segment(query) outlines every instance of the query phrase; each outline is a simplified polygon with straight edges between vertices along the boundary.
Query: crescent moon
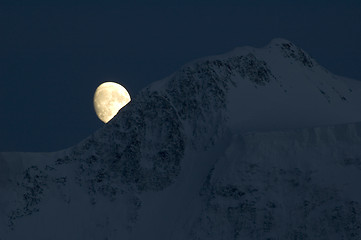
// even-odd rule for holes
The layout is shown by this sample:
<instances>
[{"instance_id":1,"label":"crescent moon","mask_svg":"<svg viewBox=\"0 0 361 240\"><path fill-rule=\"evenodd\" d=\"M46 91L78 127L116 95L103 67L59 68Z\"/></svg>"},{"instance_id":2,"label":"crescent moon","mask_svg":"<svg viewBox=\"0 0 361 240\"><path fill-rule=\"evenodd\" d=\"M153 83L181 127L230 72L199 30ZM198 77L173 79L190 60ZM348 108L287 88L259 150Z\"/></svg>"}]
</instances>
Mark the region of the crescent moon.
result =
<instances>
[{"instance_id":1,"label":"crescent moon","mask_svg":"<svg viewBox=\"0 0 361 240\"><path fill-rule=\"evenodd\" d=\"M117 83L113 82L105 82L98 86L95 92L93 101L94 105L95 111L99 119L105 123L109 122L118 112L124 106L131 101L130 95L126 89L121 85Z\"/></svg>"}]
</instances>

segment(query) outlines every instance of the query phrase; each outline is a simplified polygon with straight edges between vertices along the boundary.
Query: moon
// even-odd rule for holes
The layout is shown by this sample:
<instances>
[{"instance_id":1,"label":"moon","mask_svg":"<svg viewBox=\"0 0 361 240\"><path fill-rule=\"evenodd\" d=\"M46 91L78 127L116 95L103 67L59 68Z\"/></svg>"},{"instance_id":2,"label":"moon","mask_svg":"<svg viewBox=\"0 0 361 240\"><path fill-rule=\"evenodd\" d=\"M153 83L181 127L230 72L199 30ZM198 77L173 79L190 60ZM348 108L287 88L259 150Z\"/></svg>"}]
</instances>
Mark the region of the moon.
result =
<instances>
[{"instance_id":1,"label":"moon","mask_svg":"<svg viewBox=\"0 0 361 240\"><path fill-rule=\"evenodd\" d=\"M98 86L95 92L93 101L94 105L95 111L99 119L105 123L109 122L118 112L124 106L131 101L130 95L126 89L121 85L117 83L113 82L105 82Z\"/></svg>"}]
</instances>

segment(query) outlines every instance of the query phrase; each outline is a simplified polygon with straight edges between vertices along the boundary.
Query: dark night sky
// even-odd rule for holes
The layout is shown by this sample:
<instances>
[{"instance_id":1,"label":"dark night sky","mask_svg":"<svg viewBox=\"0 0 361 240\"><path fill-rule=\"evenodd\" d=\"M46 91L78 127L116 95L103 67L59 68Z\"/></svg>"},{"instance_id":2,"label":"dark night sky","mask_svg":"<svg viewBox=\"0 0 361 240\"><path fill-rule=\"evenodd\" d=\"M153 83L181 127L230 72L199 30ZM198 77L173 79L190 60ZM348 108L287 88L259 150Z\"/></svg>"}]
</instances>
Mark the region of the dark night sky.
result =
<instances>
[{"instance_id":1,"label":"dark night sky","mask_svg":"<svg viewBox=\"0 0 361 240\"><path fill-rule=\"evenodd\" d=\"M80 3L45 1L18 1L0 2L0 151L55 151L74 145L103 125L94 113L92 101L94 91L101 82L109 80L117 81L127 88L133 97L145 86L170 74L189 61L204 56L217 54L229 51L238 46L248 45L259 47L267 44L272 38L279 37L286 38L305 50L322 65L337 74L361 80L361 1L205 1L201 2L159 1L153 4L145 4L140 2L116 4L105 2L101 5L87 1Z\"/></svg>"}]
</instances>

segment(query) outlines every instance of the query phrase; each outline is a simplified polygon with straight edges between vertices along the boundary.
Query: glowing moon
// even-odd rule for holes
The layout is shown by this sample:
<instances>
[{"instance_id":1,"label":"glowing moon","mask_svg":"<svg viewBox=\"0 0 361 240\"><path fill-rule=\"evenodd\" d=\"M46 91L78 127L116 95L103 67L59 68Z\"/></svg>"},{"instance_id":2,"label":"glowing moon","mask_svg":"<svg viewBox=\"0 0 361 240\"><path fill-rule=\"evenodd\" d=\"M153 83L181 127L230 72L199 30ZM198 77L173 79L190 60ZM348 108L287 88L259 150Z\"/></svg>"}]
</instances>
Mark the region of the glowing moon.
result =
<instances>
[{"instance_id":1,"label":"glowing moon","mask_svg":"<svg viewBox=\"0 0 361 240\"><path fill-rule=\"evenodd\" d=\"M93 101L94 105L95 111L100 120L106 123L110 121L118 112L121 108L125 106L131 100L128 91L124 87L119 84L112 82L105 82L98 86L95 92Z\"/></svg>"}]
</instances>

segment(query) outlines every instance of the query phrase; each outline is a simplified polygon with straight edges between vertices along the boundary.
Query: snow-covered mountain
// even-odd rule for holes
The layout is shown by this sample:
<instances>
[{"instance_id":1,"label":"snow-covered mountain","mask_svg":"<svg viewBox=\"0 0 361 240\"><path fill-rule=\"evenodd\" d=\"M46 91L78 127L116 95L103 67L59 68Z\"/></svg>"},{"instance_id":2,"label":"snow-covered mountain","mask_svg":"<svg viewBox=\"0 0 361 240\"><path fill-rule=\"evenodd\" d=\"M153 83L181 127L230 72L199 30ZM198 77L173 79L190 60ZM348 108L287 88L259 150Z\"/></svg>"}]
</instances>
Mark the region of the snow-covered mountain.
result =
<instances>
[{"instance_id":1,"label":"snow-covered mountain","mask_svg":"<svg viewBox=\"0 0 361 240\"><path fill-rule=\"evenodd\" d=\"M15 239L179 239L199 240L208 239L361 239L361 195L358 184L361 180L361 82L334 75L322 67L306 53L287 40L276 39L262 49L243 46L223 55L208 57L191 62L172 75L145 88L110 122L74 147L54 153L0 153L0 240Z\"/></svg>"}]
</instances>

